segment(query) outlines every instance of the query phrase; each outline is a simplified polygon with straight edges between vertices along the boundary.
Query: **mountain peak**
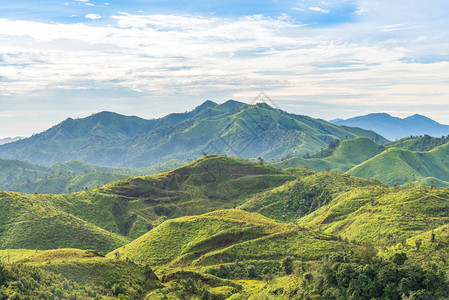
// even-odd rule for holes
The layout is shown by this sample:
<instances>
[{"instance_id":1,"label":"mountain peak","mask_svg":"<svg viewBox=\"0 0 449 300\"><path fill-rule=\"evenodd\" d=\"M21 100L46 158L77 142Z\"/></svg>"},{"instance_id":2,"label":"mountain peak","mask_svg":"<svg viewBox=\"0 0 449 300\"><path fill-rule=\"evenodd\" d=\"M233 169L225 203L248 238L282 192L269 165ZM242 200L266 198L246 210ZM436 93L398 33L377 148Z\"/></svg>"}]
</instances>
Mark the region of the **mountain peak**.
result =
<instances>
[{"instance_id":1,"label":"mountain peak","mask_svg":"<svg viewBox=\"0 0 449 300\"><path fill-rule=\"evenodd\" d=\"M220 105L218 106L222 109L228 111L239 109L244 105L246 105L245 103L234 100L231 99Z\"/></svg>"},{"instance_id":2,"label":"mountain peak","mask_svg":"<svg viewBox=\"0 0 449 300\"><path fill-rule=\"evenodd\" d=\"M201 111L208 108L212 108L218 106L218 104L210 100L207 100L201 104L194 109L197 110Z\"/></svg>"}]
</instances>

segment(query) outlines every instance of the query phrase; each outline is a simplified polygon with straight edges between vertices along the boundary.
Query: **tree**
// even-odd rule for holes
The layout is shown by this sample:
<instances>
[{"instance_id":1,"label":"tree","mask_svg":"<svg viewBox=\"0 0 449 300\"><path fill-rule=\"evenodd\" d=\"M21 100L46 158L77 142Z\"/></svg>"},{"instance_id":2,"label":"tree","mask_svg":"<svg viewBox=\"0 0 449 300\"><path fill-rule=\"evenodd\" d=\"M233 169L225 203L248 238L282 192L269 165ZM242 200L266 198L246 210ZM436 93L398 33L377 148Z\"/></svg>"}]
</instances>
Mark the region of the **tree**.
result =
<instances>
[{"instance_id":1,"label":"tree","mask_svg":"<svg viewBox=\"0 0 449 300\"><path fill-rule=\"evenodd\" d=\"M260 165L263 165L264 163L264 159L261 157L256 158L258 159Z\"/></svg>"},{"instance_id":2,"label":"tree","mask_svg":"<svg viewBox=\"0 0 449 300\"><path fill-rule=\"evenodd\" d=\"M257 270L254 265L249 265L246 269L247 274L248 278L256 278L257 276Z\"/></svg>"},{"instance_id":3,"label":"tree","mask_svg":"<svg viewBox=\"0 0 449 300\"><path fill-rule=\"evenodd\" d=\"M422 244L422 240L418 238L418 239L415 240L415 242L416 250L419 251L420 247Z\"/></svg>"},{"instance_id":4,"label":"tree","mask_svg":"<svg viewBox=\"0 0 449 300\"><path fill-rule=\"evenodd\" d=\"M284 271L287 275L290 275L293 271L293 261L291 257L285 257L281 262L281 266Z\"/></svg>"},{"instance_id":5,"label":"tree","mask_svg":"<svg viewBox=\"0 0 449 300\"><path fill-rule=\"evenodd\" d=\"M407 257L406 253L400 252L402 253L395 253L392 258L392 262L396 264L397 265L403 265L408 258Z\"/></svg>"}]
</instances>

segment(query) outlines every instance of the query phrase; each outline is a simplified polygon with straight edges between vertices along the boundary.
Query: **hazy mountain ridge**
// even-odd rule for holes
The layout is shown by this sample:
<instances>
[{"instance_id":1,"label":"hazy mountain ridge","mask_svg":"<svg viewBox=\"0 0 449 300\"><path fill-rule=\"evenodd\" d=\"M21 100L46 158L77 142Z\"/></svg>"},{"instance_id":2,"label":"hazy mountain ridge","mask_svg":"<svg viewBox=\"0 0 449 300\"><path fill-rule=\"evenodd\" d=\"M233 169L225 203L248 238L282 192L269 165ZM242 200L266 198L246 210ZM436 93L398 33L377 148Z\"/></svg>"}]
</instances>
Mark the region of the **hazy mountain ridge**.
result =
<instances>
[{"instance_id":1,"label":"hazy mountain ridge","mask_svg":"<svg viewBox=\"0 0 449 300\"><path fill-rule=\"evenodd\" d=\"M21 137L8 137L0 139L0 145L2 145L10 143L21 140L27 137L19 136Z\"/></svg>"},{"instance_id":2,"label":"hazy mountain ridge","mask_svg":"<svg viewBox=\"0 0 449 300\"><path fill-rule=\"evenodd\" d=\"M390 140L396 140L404 137L425 135L425 134L436 137L446 136L449 135L449 125L443 125L427 117L417 114L404 118L394 117L386 113L373 113L344 120L342 119L336 119L329 121L332 123L338 125L344 125L363 128L368 130L372 130L380 134Z\"/></svg>"}]
</instances>

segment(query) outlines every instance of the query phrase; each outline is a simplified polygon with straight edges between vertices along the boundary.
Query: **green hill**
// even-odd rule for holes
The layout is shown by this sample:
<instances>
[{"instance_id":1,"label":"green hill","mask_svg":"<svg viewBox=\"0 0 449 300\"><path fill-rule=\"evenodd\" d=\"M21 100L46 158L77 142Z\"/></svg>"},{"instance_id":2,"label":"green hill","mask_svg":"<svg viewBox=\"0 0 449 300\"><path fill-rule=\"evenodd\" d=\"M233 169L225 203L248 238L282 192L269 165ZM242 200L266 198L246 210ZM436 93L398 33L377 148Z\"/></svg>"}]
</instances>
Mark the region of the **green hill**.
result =
<instances>
[{"instance_id":1,"label":"green hill","mask_svg":"<svg viewBox=\"0 0 449 300\"><path fill-rule=\"evenodd\" d=\"M415 151L429 151L437 147L445 144L449 142L449 135L440 137L442 138L436 137L432 137L428 135L425 135L417 137L413 136L405 138L386 144L385 146L389 148L397 148Z\"/></svg>"},{"instance_id":2,"label":"green hill","mask_svg":"<svg viewBox=\"0 0 449 300\"><path fill-rule=\"evenodd\" d=\"M428 188L396 189L379 186L378 187L356 188L350 190L339 195L327 205L320 208L298 220L298 224L321 230L326 233L337 234L356 242L368 242L380 245L392 245L401 240L446 224L449 220L449 192L445 189L441 190Z\"/></svg>"},{"instance_id":3,"label":"green hill","mask_svg":"<svg viewBox=\"0 0 449 300\"><path fill-rule=\"evenodd\" d=\"M326 206L342 194L357 188L368 189L386 187L382 183L371 180L362 179L340 174L325 172L306 176L296 180L288 182L281 186L258 194L254 196L239 207L241 209L253 212L257 212L274 219L291 222L311 213L317 209Z\"/></svg>"},{"instance_id":4,"label":"green hill","mask_svg":"<svg viewBox=\"0 0 449 300\"><path fill-rule=\"evenodd\" d=\"M315 171L321 171L330 170L336 172L344 172L382 152L385 148L383 146L379 145L370 139L363 137L359 137L351 140L344 140L338 143L337 147L329 149L328 148L320 152L326 155L325 157L315 157L309 158L295 157L279 162L273 163L273 165L281 168L298 167L307 167ZM316 156L320 156L319 152Z\"/></svg>"},{"instance_id":5,"label":"green hill","mask_svg":"<svg viewBox=\"0 0 449 300\"><path fill-rule=\"evenodd\" d=\"M0 249L0 296L4 298L64 298L195 299L314 299L363 298L363 294L375 299L437 299L448 296L446 279L449 212L449 190L432 187L406 188L388 186L376 180L353 177L347 174L328 172L315 173L309 169L290 168L282 169L252 161L220 155L208 155L176 169L153 175L123 178L102 187L75 193L56 195L27 194L8 192L0 193ZM373 145L368 139L341 142L328 157L345 155L363 142ZM419 157L429 155L444 155L447 147L443 145L429 152L415 152ZM412 151L392 148L385 152L406 151Z\"/></svg>"},{"instance_id":6,"label":"green hill","mask_svg":"<svg viewBox=\"0 0 449 300\"><path fill-rule=\"evenodd\" d=\"M286 254L300 260L314 260L327 253L340 251L341 247L335 237L319 234L291 224L280 223L257 214L238 210L221 210L198 216L185 217L166 221L146 234L123 247L109 254L109 257L123 257L141 264L148 264L155 267L165 266L174 267L193 267L218 265L224 263L234 263L238 261L251 260L255 265L259 261L266 264L279 262Z\"/></svg>"},{"instance_id":7,"label":"green hill","mask_svg":"<svg viewBox=\"0 0 449 300\"><path fill-rule=\"evenodd\" d=\"M192 111L180 114L172 114L160 119L146 120L135 117L130 117L108 112L104 112L81 119L69 119L44 132L16 142L0 146L0 158L18 159L46 165L72 160L81 160L93 164L118 167L144 167L174 159L184 160L197 158L203 152L253 158L262 157L266 159L276 159L314 153L327 146L334 139L351 139L361 135L373 139L377 136L381 142L388 142L374 132L357 128L334 125L323 120L291 114L264 104L249 105L231 100L223 104L219 105L210 101L204 103Z\"/></svg>"},{"instance_id":8,"label":"green hill","mask_svg":"<svg viewBox=\"0 0 449 300\"><path fill-rule=\"evenodd\" d=\"M383 182L391 185L396 184L405 184L411 181L425 181L429 182L429 178L434 178L436 184L441 184L446 185L449 180L449 162L447 158L449 154L449 144L445 144L434 149L428 152L419 152L395 148L391 148L351 169L347 173L355 176L369 178L377 179Z\"/></svg>"},{"instance_id":9,"label":"green hill","mask_svg":"<svg viewBox=\"0 0 449 300\"><path fill-rule=\"evenodd\" d=\"M99 188L76 193L57 195L34 195L3 192L0 198L0 220L0 247L4 249L9 248L50 249L67 247L85 249L95 249L105 252L116 248L129 240L140 236L166 219L206 213L218 209L229 209L241 204L250 195L281 185L287 181L294 179L294 176L276 168L240 159L214 155L202 158L175 170L155 175L126 178Z\"/></svg>"},{"instance_id":10,"label":"green hill","mask_svg":"<svg viewBox=\"0 0 449 300\"><path fill-rule=\"evenodd\" d=\"M157 277L149 267L140 266L124 260L110 260L93 251L83 251L75 249L62 249L58 250L39 251L31 250L0 250L0 284L0 295L5 299L54 299L58 296L58 299L95 299L104 297L108 299L119 298L137 299L143 297L146 292L163 287Z\"/></svg>"},{"instance_id":11,"label":"green hill","mask_svg":"<svg viewBox=\"0 0 449 300\"><path fill-rule=\"evenodd\" d=\"M171 160L166 162L143 168L136 169L130 168L117 168L98 166L79 161L70 161L49 166L43 166L17 160L8 160L0 159L0 190L28 193L59 194L67 192L75 192L80 191L86 188L94 188L119 179L129 176L133 176L155 174L184 165L184 162L177 160Z\"/></svg>"}]
</instances>

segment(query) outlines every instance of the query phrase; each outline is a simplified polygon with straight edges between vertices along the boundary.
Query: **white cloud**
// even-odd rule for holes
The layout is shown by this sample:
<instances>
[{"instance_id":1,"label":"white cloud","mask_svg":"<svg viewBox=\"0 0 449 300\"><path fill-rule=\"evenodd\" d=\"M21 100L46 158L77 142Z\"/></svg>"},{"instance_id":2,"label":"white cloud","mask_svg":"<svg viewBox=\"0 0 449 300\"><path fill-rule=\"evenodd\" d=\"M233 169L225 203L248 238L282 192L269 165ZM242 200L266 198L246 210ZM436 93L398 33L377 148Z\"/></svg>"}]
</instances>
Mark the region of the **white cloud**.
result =
<instances>
[{"instance_id":1,"label":"white cloud","mask_svg":"<svg viewBox=\"0 0 449 300\"><path fill-rule=\"evenodd\" d=\"M363 20L331 27L302 27L288 18L270 18L262 16L250 16L237 18L212 17L185 15L138 15L119 13L111 18L113 23L93 26L89 24L54 24L0 19L0 56L4 62L0 71L0 95L25 95L57 90L112 89L119 87L148 95L165 95L170 94L199 95L209 91L216 93L233 93L233 98L250 100L254 95L254 90L266 90L271 97L292 102L302 100L355 107L397 104L424 103L431 105L446 105L449 93L449 63L445 61L416 62L421 58L449 52L448 30L428 27L434 23L426 23L426 27L420 27L422 22L413 23L401 13L394 19L378 1L373 6L366 2L359 6L371 8L359 16ZM446 21L436 18L440 23Z\"/></svg>"},{"instance_id":2,"label":"white cloud","mask_svg":"<svg viewBox=\"0 0 449 300\"><path fill-rule=\"evenodd\" d=\"M87 14L86 13L85 18L94 20L96 19L100 19L101 17L101 15L97 14Z\"/></svg>"},{"instance_id":3,"label":"white cloud","mask_svg":"<svg viewBox=\"0 0 449 300\"><path fill-rule=\"evenodd\" d=\"M88 6L90 6L94 7L95 5L95 4L87 2L88 3L84 3Z\"/></svg>"},{"instance_id":4,"label":"white cloud","mask_svg":"<svg viewBox=\"0 0 449 300\"><path fill-rule=\"evenodd\" d=\"M309 10L322 13L326 13L327 14L331 12L327 9L324 9L320 7L309 7Z\"/></svg>"}]
</instances>

